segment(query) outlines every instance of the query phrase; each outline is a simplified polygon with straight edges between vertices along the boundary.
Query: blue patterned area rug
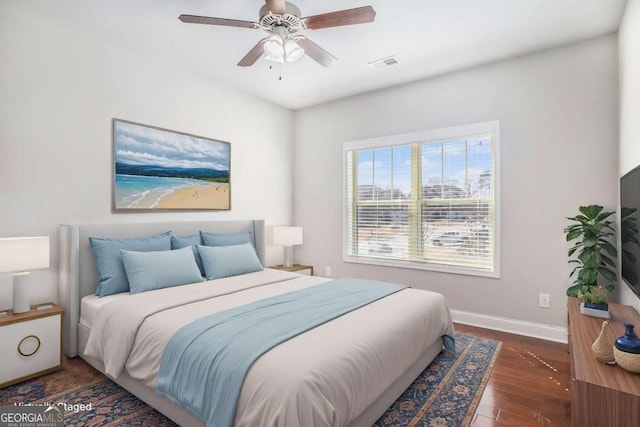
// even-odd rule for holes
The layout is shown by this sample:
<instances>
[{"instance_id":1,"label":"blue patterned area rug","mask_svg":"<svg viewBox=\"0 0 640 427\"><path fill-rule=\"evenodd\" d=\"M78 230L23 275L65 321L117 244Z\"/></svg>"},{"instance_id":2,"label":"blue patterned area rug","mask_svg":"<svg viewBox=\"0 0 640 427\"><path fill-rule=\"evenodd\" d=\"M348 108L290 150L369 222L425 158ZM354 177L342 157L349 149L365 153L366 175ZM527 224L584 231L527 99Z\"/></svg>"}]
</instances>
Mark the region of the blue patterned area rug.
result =
<instances>
[{"instance_id":1,"label":"blue patterned area rug","mask_svg":"<svg viewBox=\"0 0 640 427\"><path fill-rule=\"evenodd\" d=\"M391 426L457 427L469 425L488 380L500 348L501 342L456 333L456 355L443 351L421 374L416 380L376 423L376 427ZM171 421L99 373L79 358L65 360L63 370L36 379L0 389L0 405L65 403L65 426L176 426ZM91 403L90 411L82 406Z\"/></svg>"},{"instance_id":2,"label":"blue patterned area rug","mask_svg":"<svg viewBox=\"0 0 640 427\"><path fill-rule=\"evenodd\" d=\"M442 351L375 424L374 427L393 426L426 427L451 427L468 426L473 419L474 414L490 376L502 343L498 341L462 334L455 334L456 355L446 351Z\"/></svg>"}]
</instances>

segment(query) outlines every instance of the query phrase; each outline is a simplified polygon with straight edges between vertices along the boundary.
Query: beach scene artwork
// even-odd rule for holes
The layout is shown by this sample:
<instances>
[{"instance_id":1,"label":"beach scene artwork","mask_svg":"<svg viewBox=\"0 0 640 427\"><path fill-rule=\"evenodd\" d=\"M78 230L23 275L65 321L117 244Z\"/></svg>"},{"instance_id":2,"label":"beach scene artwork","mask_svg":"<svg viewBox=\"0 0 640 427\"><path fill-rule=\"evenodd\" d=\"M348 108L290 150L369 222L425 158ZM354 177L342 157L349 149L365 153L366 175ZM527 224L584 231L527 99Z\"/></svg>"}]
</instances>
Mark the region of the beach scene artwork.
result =
<instances>
[{"instance_id":1,"label":"beach scene artwork","mask_svg":"<svg viewBox=\"0 0 640 427\"><path fill-rule=\"evenodd\" d=\"M113 125L115 174L114 189L114 204L116 210L137 209L187 209L230 210L230 143L149 126L142 125L114 118Z\"/></svg>"}]
</instances>

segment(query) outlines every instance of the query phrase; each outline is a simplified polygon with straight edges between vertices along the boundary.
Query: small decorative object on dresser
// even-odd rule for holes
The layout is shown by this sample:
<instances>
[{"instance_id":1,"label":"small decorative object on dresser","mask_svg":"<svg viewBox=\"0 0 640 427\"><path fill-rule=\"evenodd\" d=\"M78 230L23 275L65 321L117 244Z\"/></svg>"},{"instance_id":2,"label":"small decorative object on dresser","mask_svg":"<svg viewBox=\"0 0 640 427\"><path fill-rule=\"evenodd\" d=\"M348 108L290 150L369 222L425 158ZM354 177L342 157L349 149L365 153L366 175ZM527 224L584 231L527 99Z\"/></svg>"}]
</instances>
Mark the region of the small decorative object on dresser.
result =
<instances>
[{"instance_id":1,"label":"small decorative object on dresser","mask_svg":"<svg viewBox=\"0 0 640 427\"><path fill-rule=\"evenodd\" d=\"M10 312L0 319L0 368L0 388L62 368L62 323L63 309L55 304L49 304L50 308L41 310L33 309L25 313L16 313Z\"/></svg>"},{"instance_id":2,"label":"small decorative object on dresser","mask_svg":"<svg viewBox=\"0 0 640 427\"><path fill-rule=\"evenodd\" d=\"M636 373L640 373L640 341L633 331L634 325L630 323L625 323L624 325L626 329L624 335L619 337L615 341L615 348L613 350L616 362L625 370Z\"/></svg>"},{"instance_id":3,"label":"small decorative object on dresser","mask_svg":"<svg viewBox=\"0 0 640 427\"><path fill-rule=\"evenodd\" d=\"M592 345L591 349L594 356L597 360L604 363L613 364L615 363L615 358L613 352L613 348L612 341L609 337L607 332L609 323L606 319L602 324L601 330L599 335Z\"/></svg>"},{"instance_id":4,"label":"small decorative object on dresser","mask_svg":"<svg viewBox=\"0 0 640 427\"><path fill-rule=\"evenodd\" d=\"M270 267L274 269L297 273L297 274L304 275L313 276L313 266L307 265L302 265L296 264L289 267L284 266L282 265Z\"/></svg>"},{"instance_id":5,"label":"small decorative object on dresser","mask_svg":"<svg viewBox=\"0 0 640 427\"><path fill-rule=\"evenodd\" d=\"M589 292L580 294L580 301L581 299L580 310L581 314L608 319L610 318L607 301L608 301L608 293L603 287L598 287Z\"/></svg>"}]
</instances>

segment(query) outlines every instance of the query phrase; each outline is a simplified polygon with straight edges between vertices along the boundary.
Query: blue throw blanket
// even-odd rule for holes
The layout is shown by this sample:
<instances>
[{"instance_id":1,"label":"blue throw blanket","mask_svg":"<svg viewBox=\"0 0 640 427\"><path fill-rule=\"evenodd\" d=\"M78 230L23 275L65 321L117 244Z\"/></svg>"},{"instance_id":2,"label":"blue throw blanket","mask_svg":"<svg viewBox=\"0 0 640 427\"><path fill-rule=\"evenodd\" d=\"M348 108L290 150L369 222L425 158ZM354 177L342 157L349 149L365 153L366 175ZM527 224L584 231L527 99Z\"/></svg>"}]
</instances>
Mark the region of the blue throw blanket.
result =
<instances>
[{"instance_id":1,"label":"blue throw blanket","mask_svg":"<svg viewBox=\"0 0 640 427\"><path fill-rule=\"evenodd\" d=\"M248 370L261 355L284 341L351 311L406 288L395 284L357 279L338 279L333 281L268 298L201 318L182 327L170 339L163 353L156 389L158 393L186 408L206 422L208 427L230 427L233 423L238 399Z\"/></svg>"}]
</instances>

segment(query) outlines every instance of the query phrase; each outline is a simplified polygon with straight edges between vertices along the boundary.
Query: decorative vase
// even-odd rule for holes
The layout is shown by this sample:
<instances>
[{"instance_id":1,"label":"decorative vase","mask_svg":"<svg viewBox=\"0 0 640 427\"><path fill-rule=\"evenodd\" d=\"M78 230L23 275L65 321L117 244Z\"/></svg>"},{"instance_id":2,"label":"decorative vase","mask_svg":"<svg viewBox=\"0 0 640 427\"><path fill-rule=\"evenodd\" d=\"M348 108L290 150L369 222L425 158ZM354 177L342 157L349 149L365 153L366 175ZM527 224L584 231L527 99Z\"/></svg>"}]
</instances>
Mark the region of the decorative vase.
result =
<instances>
[{"instance_id":1,"label":"decorative vase","mask_svg":"<svg viewBox=\"0 0 640 427\"><path fill-rule=\"evenodd\" d=\"M625 323L626 330L624 335L619 337L615 341L614 356L617 363L625 370L636 373L640 373L640 341L633 331L634 325L629 323Z\"/></svg>"},{"instance_id":2,"label":"decorative vase","mask_svg":"<svg viewBox=\"0 0 640 427\"><path fill-rule=\"evenodd\" d=\"M611 344L611 340L608 336L607 329L609 322L605 320L602 324L601 330L599 335L592 345L591 349L594 357L597 360L604 363L611 364L615 363L615 359L613 350L613 346Z\"/></svg>"},{"instance_id":3,"label":"decorative vase","mask_svg":"<svg viewBox=\"0 0 640 427\"><path fill-rule=\"evenodd\" d=\"M626 329L624 335L619 337L615 341L615 347L622 351L629 353L640 354L640 341L634 332L634 325L630 323L625 323L624 325Z\"/></svg>"}]
</instances>

